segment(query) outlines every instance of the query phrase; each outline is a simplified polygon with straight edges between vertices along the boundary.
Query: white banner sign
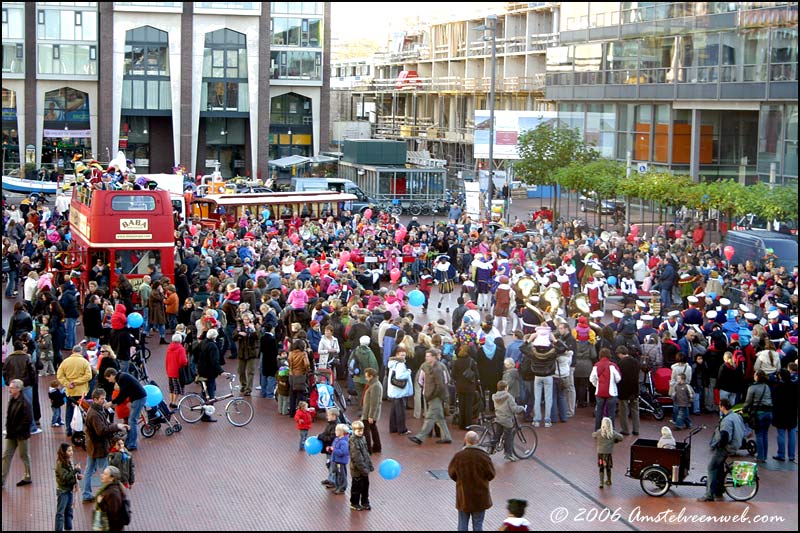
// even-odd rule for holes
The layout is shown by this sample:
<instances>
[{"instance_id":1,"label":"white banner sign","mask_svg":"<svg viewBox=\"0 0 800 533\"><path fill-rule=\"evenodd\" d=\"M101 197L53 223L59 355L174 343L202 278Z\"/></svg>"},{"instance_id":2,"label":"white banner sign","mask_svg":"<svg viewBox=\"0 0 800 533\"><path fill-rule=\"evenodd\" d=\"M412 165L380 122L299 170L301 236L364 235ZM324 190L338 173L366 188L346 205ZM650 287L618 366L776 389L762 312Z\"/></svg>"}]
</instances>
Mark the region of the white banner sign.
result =
<instances>
[{"instance_id":1,"label":"white banner sign","mask_svg":"<svg viewBox=\"0 0 800 533\"><path fill-rule=\"evenodd\" d=\"M476 220L480 220L481 200L480 183L476 181L471 182L464 182L465 190L465 196L466 210L471 219Z\"/></svg>"},{"instance_id":2,"label":"white banner sign","mask_svg":"<svg viewBox=\"0 0 800 533\"><path fill-rule=\"evenodd\" d=\"M91 130L73 130L51 129L44 129L43 137L54 138L91 138Z\"/></svg>"}]
</instances>

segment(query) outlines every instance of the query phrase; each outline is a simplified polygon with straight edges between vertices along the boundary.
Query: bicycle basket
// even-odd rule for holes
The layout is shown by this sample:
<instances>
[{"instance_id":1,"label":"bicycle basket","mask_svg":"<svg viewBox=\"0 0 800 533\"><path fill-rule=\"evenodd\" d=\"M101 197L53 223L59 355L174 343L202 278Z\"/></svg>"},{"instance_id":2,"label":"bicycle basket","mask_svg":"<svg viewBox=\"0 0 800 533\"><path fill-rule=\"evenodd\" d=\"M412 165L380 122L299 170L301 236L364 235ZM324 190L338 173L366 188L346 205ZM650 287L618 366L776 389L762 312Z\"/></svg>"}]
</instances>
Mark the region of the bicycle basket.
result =
<instances>
[{"instance_id":1,"label":"bicycle basket","mask_svg":"<svg viewBox=\"0 0 800 533\"><path fill-rule=\"evenodd\" d=\"M732 464L732 474L734 486L754 485L757 475L757 464L752 462L738 461Z\"/></svg>"}]
</instances>

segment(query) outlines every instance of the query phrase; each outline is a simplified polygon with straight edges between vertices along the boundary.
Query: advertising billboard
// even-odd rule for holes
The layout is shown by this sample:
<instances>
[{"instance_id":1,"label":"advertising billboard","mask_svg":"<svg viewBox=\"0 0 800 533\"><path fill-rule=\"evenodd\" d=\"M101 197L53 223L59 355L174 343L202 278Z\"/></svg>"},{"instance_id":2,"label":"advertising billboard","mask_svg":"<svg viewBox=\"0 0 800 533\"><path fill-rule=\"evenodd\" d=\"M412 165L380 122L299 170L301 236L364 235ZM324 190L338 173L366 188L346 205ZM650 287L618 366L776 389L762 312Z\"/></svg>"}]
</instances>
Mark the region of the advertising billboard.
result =
<instances>
[{"instance_id":1,"label":"advertising billboard","mask_svg":"<svg viewBox=\"0 0 800 533\"><path fill-rule=\"evenodd\" d=\"M550 123L555 125L557 117L556 111L495 111L495 125L493 155L494 159L520 159L517 148L519 136L526 131L535 128L542 123ZM474 149L474 158L485 159L489 157L489 145L490 123L488 110L475 110Z\"/></svg>"}]
</instances>

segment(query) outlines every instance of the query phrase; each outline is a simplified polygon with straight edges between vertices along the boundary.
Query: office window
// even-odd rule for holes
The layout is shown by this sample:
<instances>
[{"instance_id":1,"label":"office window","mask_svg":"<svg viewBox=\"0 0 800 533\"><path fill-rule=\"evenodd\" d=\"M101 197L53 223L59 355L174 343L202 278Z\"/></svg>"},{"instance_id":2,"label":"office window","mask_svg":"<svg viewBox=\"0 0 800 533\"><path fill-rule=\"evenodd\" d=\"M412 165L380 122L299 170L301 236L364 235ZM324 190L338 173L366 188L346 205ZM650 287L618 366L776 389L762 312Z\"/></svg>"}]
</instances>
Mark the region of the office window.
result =
<instances>
[{"instance_id":1,"label":"office window","mask_svg":"<svg viewBox=\"0 0 800 533\"><path fill-rule=\"evenodd\" d=\"M9 39L24 39L24 9L20 7L4 7L2 11L3 12L2 27L2 32L3 40L5 41Z\"/></svg>"},{"instance_id":2,"label":"office window","mask_svg":"<svg viewBox=\"0 0 800 533\"><path fill-rule=\"evenodd\" d=\"M321 80L322 65L321 67L322 56L322 52L289 51L271 51L271 65L270 67L272 79L291 79L314 80Z\"/></svg>"},{"instance_id":3,"label":"office window","mask_svg":"<svg viewBox=\"0 0 800 533\"><path fill-rule=\"evenodd\" d=\"M90 45L59 44L39 44L37 48L38 73L40 74L97 75L97 61L90 59Z\"/></svg>"},{"instance_id":4,"label":"office window","mask_svg":"<svg viewBox=\"0 0 800 533\"><path fill-rule=\"evenodd\" d=\"M126 40L123 73L123 77L128 83L123 82L123 109L130 109L167 110L171 109L171 91L169 83L169 60L168 33L149 26L143 26L126 32Z\"/></svg>"},{"instance_id":5,"label":"office window","mask_svg":"<svg viewBox=\"0 0 800 533\"><path fill-rule=\"evenodd\" d=\"M38 24L37 37L41 40L76 41L97 41L97 11L84 11L53 9L43 9L38 11Z\"/></svg>"},{"instance_id":6,"label":"office window","mask_svg":"<svg viewBox=\"0 0 800 533\"><path fill-rule=\"evenodd\" d=\"M204 82L201 91L201 101L205 103L205 111L233 111L244 112L249 111L249 107L247 83L247 52L244 34L227 29L223 29L206 34L203 67L203 76Z\"/></svg>"},{"instance_id":7,"label":"office window","mask_svg":"<svg viewBox=\"0 0 800 533\"><path fill-rule=\"evenodd\" d=\"M23 44L19 43L3 43L3 62L2 73L22 73L24 70Z\"/></svg>"}]
</instances>

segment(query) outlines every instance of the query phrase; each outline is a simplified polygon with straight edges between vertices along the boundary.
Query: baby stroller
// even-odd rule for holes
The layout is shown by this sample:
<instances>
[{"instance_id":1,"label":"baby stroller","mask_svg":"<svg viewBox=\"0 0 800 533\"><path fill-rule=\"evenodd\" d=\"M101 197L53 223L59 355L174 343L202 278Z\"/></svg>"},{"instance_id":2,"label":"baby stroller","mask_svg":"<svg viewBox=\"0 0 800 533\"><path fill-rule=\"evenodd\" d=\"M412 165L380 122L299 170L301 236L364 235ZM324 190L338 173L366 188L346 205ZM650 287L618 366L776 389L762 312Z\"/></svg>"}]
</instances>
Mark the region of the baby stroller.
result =
<instances>
[{"instance_id":1,"label":"baby stroller","mask_svg":"<svg viewBox=\"0 0 800 533\"><path fill-rule=\"evenodd\" d=\"M159 404L152 408L148 408L142 412L142 424L140 428L140 433L147 438L151 438L160 430L161 425L165 425L165 434L169 436L182 430L182 426L175 416L175 412L170 410L165 402L161 401Z\"/></svg>"},{"instance_id":2,"label":"baby stroller","mask_svg":"<svg viewBox=\"0 0 800 533\"><path fill-rule=\"evenodd\" d=\"M665 415L665 409L672 409L673 405L672 399L669 395L669 383L671 376L671 369L667 368L659 368L655 370L648 368L642 368L643 379L640 384L639 399L639 411L651 414L655 420L662 420Z\"/></svg>"},{"instance_id":3,"label":"baby stroller","mask_svg":"<svg viewBox=\"0 0 800 533\"><path fill-rule=\"evenodd\" d=\"M335 381L335 374L330 368L318 368L313 374L313 382L310 388L309 405L315 408L317 413L325 412L330 408L335 407L339 409L339 422L349 424L345 412L347 405L345 397L340 385Z\"/></svg>"}]
</instances>

